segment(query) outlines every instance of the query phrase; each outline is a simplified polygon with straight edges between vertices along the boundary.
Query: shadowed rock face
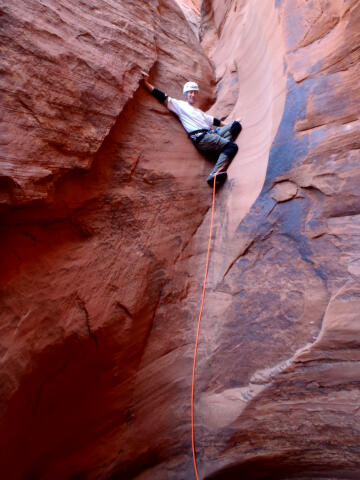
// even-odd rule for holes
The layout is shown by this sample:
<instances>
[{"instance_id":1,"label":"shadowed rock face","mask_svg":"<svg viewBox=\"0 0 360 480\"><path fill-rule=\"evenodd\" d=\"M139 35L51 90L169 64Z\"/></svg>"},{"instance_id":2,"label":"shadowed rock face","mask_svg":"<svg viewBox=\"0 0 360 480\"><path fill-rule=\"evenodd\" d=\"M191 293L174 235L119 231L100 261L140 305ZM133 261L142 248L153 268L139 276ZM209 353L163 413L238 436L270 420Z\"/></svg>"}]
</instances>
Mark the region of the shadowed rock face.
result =
<instances>
[{"instance_id":1,"label":"shadowed rock face","mask_svg":"<svg viewBox=\"0 0 360 480\"><path fill-rule=\"evenodd\" d=\"M75 7L65 2L2 6L2 46L5 60L1 78L5 112L0 169L2 193L0 298L1 320L0 472L5 479L88 479L187 480L194 477L191 455L190 416L190 388L193 349L208 232L210 196L205 180L210 164L196 152L177 120L139 86L140 70L150 70L152 83L179 99L183 82L192 79L200 82L203 107L229 121L241 117L244 128L238 141L239 152L229 170L229 181L217 195L214 238L205 311L201 331L196 383L196 447L201 479L356 479L359 475L359 281L360 270L359 231L359 36L360 10L358 2L342 0L203 1L200 31L201 45L179 6L172 0L152 2L84 2ZM183 9L195 16L199 3L186 0Z\"/></svg>"}]
</instances>

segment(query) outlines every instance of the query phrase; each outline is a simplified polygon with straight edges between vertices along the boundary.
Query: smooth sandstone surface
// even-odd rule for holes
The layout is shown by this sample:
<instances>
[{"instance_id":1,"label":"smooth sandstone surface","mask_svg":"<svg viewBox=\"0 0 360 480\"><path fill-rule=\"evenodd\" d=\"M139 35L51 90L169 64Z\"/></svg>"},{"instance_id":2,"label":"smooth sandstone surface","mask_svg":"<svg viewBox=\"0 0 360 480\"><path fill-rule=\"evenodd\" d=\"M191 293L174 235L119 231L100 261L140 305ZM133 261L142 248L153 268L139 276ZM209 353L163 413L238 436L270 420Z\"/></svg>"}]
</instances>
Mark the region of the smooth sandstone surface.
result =
<instances>
[{"instance_id":1,"label":"smooth sandstone surface","mask_svg":"<svg viewBox=\"0 0 360 480\"><path fill-rule=\"evenodd\" d=\"M216 233L210 291L206 319L203 326L203 355L198 372L198 420L203 429L198 440L203 463L202 477L211 479L357 478L360 471L359 453L360 429L357 405L359 401L358 300L359 217L358 120L359 102L358 63L360 7L358 2L319 2L276 1L283 37L283 52L287 91L283 116L270 151L265 184L258 199L241 223L232 227L230 214L224 218L217 214L220 233ZM229 184L219 196L219 205L236 203ZM240 151L229 171L235 173L241 161L242 148L239 141ZM217 25L227 25L219 16ZM236 245L237 254L233 255L231 248Z\"/></svg>"},{"instance_id":2,"label":"smooth sandstone surface","mask_svg":"<svg viewBox=\"0 0 360 480\"><path fill-rule=\"evenodd\" d=\"M190 398L193 352L208 236L211 194L204 180L212 164L196 151L177 120L139 85L142 69L150 72L151 82L179 99L183 82L193 79L201 84L201 106L227 121L240 118L244 129L237 140L239 151L228 171L230 179L217 194L212 253L197 365L195 424L197 460L201 479L358 479L360 470L359 369L360 230L359 191L359 86L360 4L345 0L230 0L130 2L107 2L87 0L78 4L46 1L7 3L1 7L2 87L3 108L0 168L1 203L0 340L0 473L8 480L74 480L87 479L188 480L194 477L191 453Z\"/></svg>"}]
</instances>

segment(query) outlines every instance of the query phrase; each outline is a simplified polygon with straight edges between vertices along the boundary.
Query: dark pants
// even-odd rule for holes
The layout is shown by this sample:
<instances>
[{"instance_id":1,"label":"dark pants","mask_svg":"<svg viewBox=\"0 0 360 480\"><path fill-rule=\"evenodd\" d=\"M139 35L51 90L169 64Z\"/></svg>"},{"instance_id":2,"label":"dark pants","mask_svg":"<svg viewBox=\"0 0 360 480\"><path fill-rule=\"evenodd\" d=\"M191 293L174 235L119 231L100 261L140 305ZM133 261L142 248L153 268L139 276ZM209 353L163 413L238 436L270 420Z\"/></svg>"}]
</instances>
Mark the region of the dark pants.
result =
<instances>
[{"instance_id":1,"label":"dark pants","mask_svg":"<svg viewBox=\"0 0 360 480\"><path fill-rule=\"evenodd\" d=\"M227 169L238 150L238 148L234 141L239 134L242 128L239 122L235 121L221 127L219 127L203 136L196 145L198 150L208 152L215 152L220 154L215 166L209 175L208 180L211 179L220 168L224 171Z\"/></svg>"}]
</instances>

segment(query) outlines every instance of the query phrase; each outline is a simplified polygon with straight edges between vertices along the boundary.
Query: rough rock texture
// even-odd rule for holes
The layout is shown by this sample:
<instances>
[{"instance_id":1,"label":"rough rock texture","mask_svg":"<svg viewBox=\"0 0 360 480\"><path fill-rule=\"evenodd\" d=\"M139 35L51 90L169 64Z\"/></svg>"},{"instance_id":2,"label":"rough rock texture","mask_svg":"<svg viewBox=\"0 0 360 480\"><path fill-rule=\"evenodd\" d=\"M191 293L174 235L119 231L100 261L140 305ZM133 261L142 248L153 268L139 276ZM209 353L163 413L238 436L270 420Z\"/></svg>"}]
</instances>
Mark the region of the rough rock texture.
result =
<instances>
[{"instance_id":1,"label":"rough rock texture","mask_svg":"<svg viewBox=\"0 0 360 480\"><path fill-rule=\"evenodd\" d=\"M54 4L8 4L3 9L4 51L9 62L12 51L27 95L43 125L29 128L37 123L27 110L11 108L22 97L21 88L14 94L13 68L9 66L2 78L6 112L7 139L0 168L8 194L1 220L1 295L1 374L0 471L3 479L63 479L79 475L83 478L107 478L116 470L122 478L131 478L149 462L158 463L157 457L139 437L135 438L136 452L127 447L126 437L132 433L134 388L140 362L145 350L163 286L171 275L172 266L202 220L209 206L208 187L203 180L209 167L184 134L181 124L139 85L140 71L154 65L152 72L155 82L174 96L181 95L182 83L192 77L202 85L204 107L213 99L214 77L210 63L179 8L172 0L156 2L113 2L111 13L109 2L82 2L83 16L66 2ZM114 38L112 50L97 40L96 49L89 46L92 67L72 76L74 94L67 101L51 103L53 92L48 80L62 86L65 95L71 62L82 64L90 38L79 21L84 17L93 36L98 25ZM54 9L58 10L56 42L70 42L66 55L52 57L51 43L45 56L38 56L39 30L32 27L13 34L13 29L29 15L42 25L43 36L54 29ZM67 142L91 155L95 152L89 172L79 169L78 161L69 160ZM38 151L36 146L48 144L48 134L56 135L60 146L53 156L48 148ZM100 130L92 129L88 108L95 112ZM41 182L44 165L53 173L48 182ZM58 62L56 71L48 71L49 57ZM101 80L105 66L114 77ZM76 121L87 135L79 133ZM43 100L35 101L39 91ZM188 434L188 424L185 420L184 429ZM67 132L60 133L62 123Z\"/></svg>"},{"instance_id":2,"label":"rough rock texture","mask_svg":"<svg viewBox=\"0 0 360 480\"><path fill-rule=\"evenodd\" d=\"M358 479L360 470L359 379L360 236L359 167L359 88L360 6L357 1L335 0L250 0L207 0L202 3L201 45L178 5L172 0L149 2L82 2L78 4L42 2L1 6L1 44L5 54L1 76L4 111L0 163L3 211L1 220L0 469L3 478L34 480L88 479L187 480L193 477L189 413L192 357L209 223L210 193L204 179L210 165L195 151L176 119L139 86L140 69L151 69L152 82L178 97L184 80L194 79L202 85L204 108L217 96L211 111L228 120L242 118L244 129L238 140L239 152L229 170L229 180L217 196L214 239L205 313L202 324L196 384L196 442L200 479ZM182 2L185 10L198 3Z\"/></svg>"},{"instance_id":3,"label":"rough rock texture","mask_svg":"<svg viewBox=\"0 0 360 480\"><path fill-rule=\"evenodd\" d=\"M185 16L196 36L199 38L199 31L200 24L199 19L202 0L176 0L178 4L183 11Z\"/></svg>"},{"instance_id":4,"label":"rough rock texture","mask_svg":"<svg viewBox=\"0 0 360 480\"><path fill-rule=\"evenodd\" d=\"M1 204L21 204L47 197L57 179L69 170L89 168L93 158L126 102L137 88L141 69L149 69L156 59L154 23L156 18L156 8L145 3L128 1L120 2L91 1L78 3L49 1L41 3L34 0L1 3L1 33L2 65L1 86L3 111L1 133ZM124 54L130 45L132 52L131 57Z\"/></svg>"}]
</instances>

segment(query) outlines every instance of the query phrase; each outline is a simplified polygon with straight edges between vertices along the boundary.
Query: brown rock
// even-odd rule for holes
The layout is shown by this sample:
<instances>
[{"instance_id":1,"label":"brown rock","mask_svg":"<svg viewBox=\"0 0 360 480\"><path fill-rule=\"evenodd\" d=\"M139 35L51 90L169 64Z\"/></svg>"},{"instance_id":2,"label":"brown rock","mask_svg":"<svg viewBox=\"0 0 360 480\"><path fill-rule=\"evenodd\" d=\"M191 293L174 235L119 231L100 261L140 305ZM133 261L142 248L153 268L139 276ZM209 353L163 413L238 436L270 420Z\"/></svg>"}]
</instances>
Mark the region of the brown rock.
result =
<instances>
[{"instance_id":1,"label":"brown rock","mask_svg":"<svg viewBox=\"0 0 360 480\"><path fill-rule=\"evenodd\" d=\"M143 3L123 2L106 2L96 7L90 2L83 2L70 8L65 4L50 0L40 4L34 1L26 2L8 2L2 7L1 46L4 60L1 81L3 115L2 120L2 148L0 169L1 187L1 204L22 204L48 197L57 179L73 169L89 169L93 158L128 99L132 96L138 85L141 70L148 70L154 64L157 54L155 42L154 19L159 15L155 8ZM131 44L132 56L126 52Z\"/></svg>"},{"instance_id":2,"label":"brown rock","mask_svg":"<svg viewBox=\"0 0 360 480\"><path fill-rule=\"evenodd\" d=\"M359 108L358 63L352 60L359 45L357 30L360 9L356 2L278 2L278 13L284 30L287 52L283 55L288 66L287 95L283 118L271 149L265 184L259 198L234 235L229 235L230 221L221 220L221 234L215 239L214 254L216 263L217 245L237 244L238 254L223 267L214 266L211 296L216 306L212 307L210 299L203 329L201 362L198 371L198 448L203 478L216 479L249 478L253 479L272 478L357 478L360 470L359 454L360 429L356 408L359 398L357 302L359 293L356 281L359 254L358 231L359 180L356 112ZM231 197L232 189L224 189L223 197Z\"/></svg>"},{"instance_id":3,"label":"brown rock","mask_svg":"<svg viewBox=\"0 0 360 480\"><path fill-rule=\"evenodd\" d=\"M186 19L197 37L199 37L200 12L202 0L176 0L178 4L183 11Z\"/></svg>"},{"instance_id":4,"label":"brown rock","mask_svg":"<svg viewBox=\"0 0 360 480\"><path fill-rule=\"evenodd\" d=\"M176 260L201 222L209 204L206 176L209 166L196 151L177 120L139 85L140 71L157 60L152 71L152 81L172 95L180 97L183 82L192 77L202 85L202 100L205 105L211 101L214 80L210 64L174 1L163 0L153 7L139 3L119 4L96 11L89 5L83 4L84 13L70 12L66 4L56 5L66 20L58 22L59 36L76 44L65 54L81 64L84 53L68 31L78 32L77 14L86 23L89 31L96 31L97 26L113 37L117 52L123 61L117 66L114 56L107 58L107 42L96 41L96 49L89 52L94 70L104 63L113 77L93 89L93 95L103 95L104 103L96 103L91 95L85 95L84 76L73 76L74 98L69 96L68 105L79 102L79 117L75 120L92 137L91 148L95 154L89 171L83 171L63 153L67 140L75 146L75 124L64 120L71 135L57 137L62 146L56 161L46 151L22 172L18 166L22 160L19 150L7 151L10 166L7 173L16 184L21 175L25 178L19 198L11 191L13 203L43 197L43 191L54 190L46 202L4 210L1 221L1 371L0 470L3 478L63 479L81 475L89 478L110 477L114 471L124 472L123 478L130 478L153 463L158 456L155 445L152 451L147 438L131 434L138 419L142 425L148 420L138 416L134 390L138 371L149 337L157 307ZM39 78L44 106L52 93L44 78L48 61L47 57L38 59L37 71L44 72ZM98 121L104 135L89 128L87 109L90 105L106 113ZM40 17L44 34L53 28L50 14L56 6L49 6ZM39 164L56 172L49 184L39 183ZM9 148L22 138L7 116L9 128ZM29 129L30 134L40 143L48 141L43 131ZM66 84L66 66L54 81ZM30 31L27 38L30 45L37 40L37 32ZM26 144L23 151L34 157L34 151ZM32 59L36 53L18 49ZM121 86L121 69L128 80ZM6 19L16 7L8 6ZM24 85L31 76L24 73ZM6 47L12 49L16 37ZM26 20L27 9L19 19ZM17 69L25 68L26 60ZM28 83L30 97L34 94ZM20 5L15 11L21 16ZM110 103L117 96L116 105Z\"/></svg>"},{"instance_id":5,"label":"brown rock","mask_svg":"<svg viewBox=\"0 0 360 480\"><path fill-rule=\"evenodd\" d=\"M284 182L277 183L272 190L271 197L272 198L278 203L290 200L294 198L296 196L298 189L297 185L293 183L288 181L284 181Z\"/></svg>"},{"instance_id":6,"label":"brown rock","mask_svg":"<svg viewBox=\"0 0 360 480\"><path fill-rule=\"evenodd\" d=\"M3 208L1 224L1 365L0 470L4 479L87 479L188 480L194 477L191 453L190 394L193 351L208 237L210 192L204 180L210 165L194 150L179 122L139 86L140 70L151 68L151 81L175 97L180 95L182 82L193 79L201 83L204 108L211 105L216 85L216 101L210 111L228 121L240 118L244 128L238 140L239 151L228 171L230 179L217 194L211 262L196 370L195 425L197 460L201 479L356 479L360 469L358 314L359 306L359 97L359 2L341 0L203 1L201 31L202 47L196 39L198 2L181 2L190 23L174 0L154 2L122 2L71 7L64 3L26 6L19 4L3 7L3 44L9 64L4 66L5 144L2 164Z\"/></svg>"}]
</instances>

